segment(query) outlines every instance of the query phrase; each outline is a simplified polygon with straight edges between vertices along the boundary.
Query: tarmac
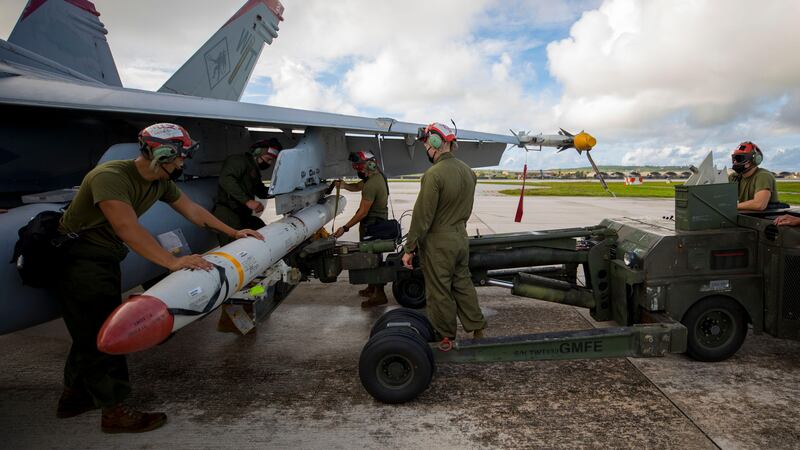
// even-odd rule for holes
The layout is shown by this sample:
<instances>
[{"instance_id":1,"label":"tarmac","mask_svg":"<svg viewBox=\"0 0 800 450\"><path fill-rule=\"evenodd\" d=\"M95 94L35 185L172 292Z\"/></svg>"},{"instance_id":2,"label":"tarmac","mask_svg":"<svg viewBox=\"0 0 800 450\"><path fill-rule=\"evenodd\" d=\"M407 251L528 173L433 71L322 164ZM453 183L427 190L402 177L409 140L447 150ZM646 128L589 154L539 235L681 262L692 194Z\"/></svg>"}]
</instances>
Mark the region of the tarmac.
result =
<instances>
[{"instance_id":1,"label":"tarmac","mask_svg":"<svg viewBox=\"0 0 800 450\"><path fill-rule=\"evenodd\" d=\"M55 419L55 406L61 391L61 372L71 341L61 320L0 337L3 369L0 373L0 431L4 448L539 448L797 448L800 444L800 343L750 333L738 354L720 363L700 363L680 354L653 358L440 365L430 388L416 400L402 405L384 405L371 398L362 388L357 375L358 358L374 320L397 304L366 310L360 308L357 287L348 284L346 274L335 283L303 282L269 318L245 337L215 332L218 312L190 326L159 347L129 357L134 392L130 404L168 413L170 422L160 430L138 435L107 435L100 432L98 410L65 420ZM480 184L469 232L492 233L593 225L606 217L659 217L673 215L672 200L583 197L527 197L523 223L512 222L518 199L495 193L503 186ZM478 288L480 301L489 322L491 336L609 326L593 321L584 309L511 296L504 288ZM396 217L411 209L419 186L415 183L392 183L392 205ZM348 207L335 223L343 224L358 207L359 195L347 193ZM357 239L353 230L342 239Z\"/></svg>"}]
</instances>

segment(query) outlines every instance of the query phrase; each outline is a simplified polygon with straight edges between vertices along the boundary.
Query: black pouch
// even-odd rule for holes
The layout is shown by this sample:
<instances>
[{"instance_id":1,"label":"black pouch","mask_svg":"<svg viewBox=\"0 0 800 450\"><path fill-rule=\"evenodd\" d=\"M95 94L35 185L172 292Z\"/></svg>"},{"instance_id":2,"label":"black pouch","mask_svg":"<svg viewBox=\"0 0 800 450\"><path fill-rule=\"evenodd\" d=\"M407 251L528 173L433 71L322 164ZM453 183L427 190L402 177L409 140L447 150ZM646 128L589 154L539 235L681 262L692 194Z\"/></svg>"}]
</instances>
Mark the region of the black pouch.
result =
<instances>
[{"instance_id":1,"label":"black pouch","mask_svg":"<svg viewBox=\"0 0 800 450\"><path fill-rule=\"evenodd\" d=\"M385 220L366 226L364 230L364 241L375 240L391 240L398 241L402 234L400 225L397 220L391 219L393 220Z\"/></svg>"},{"instance_id":2,"label":"black pouch","mask_svg":"<svg viewBox=\"0 0 800 450\"><path fill-rule=\"evenodd\" d=\"M19 229L18 234L19 238L15 245L11 263L15 263L23 284L33 287L41 288L47 285L57 267L59 259L57 255L58 249L64 242L77 238L78 234L72 233L64 236L58 232L59 223L64 211L43 211L34 216L26 225Z\"/></svg>"}]
</instances>

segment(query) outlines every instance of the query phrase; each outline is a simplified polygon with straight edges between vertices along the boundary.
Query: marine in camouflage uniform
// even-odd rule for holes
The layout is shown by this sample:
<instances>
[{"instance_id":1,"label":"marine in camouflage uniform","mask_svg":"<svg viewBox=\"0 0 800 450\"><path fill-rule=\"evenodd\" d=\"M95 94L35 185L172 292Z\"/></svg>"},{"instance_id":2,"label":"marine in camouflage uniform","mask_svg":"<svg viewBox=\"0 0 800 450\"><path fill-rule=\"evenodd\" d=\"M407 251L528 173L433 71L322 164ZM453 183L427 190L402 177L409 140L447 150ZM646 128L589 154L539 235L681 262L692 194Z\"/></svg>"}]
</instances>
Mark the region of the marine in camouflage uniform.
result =
<instances>
[{"instance_id":1,"label":"marine in camouflage uniform","mask_svg":"<svg viewBox=\"0 0 800 450\"><path fill-rule=\"evenodd\" d=\"M469 244L466 229L466 223L472 212L477 178L471 168L451 154L451 149L457 148L454 132L444 125L435 122L421 131L421 136L433 166L426 171L421 180L421 187L414 208L403 261L409 268L414 251L418 253L425 282L428 317L440 337L454 339L457 331L457 316L466 332L475 332L476 339L483 337L487 323L480 309L469 269Z\"/></svg>"},{"instance_id":2,"label":"marine in camouflage uniform","mask_svg":"<svg viewBox=\"0 0 800 450\"><path fill-rule=\"evenodd\" d=\"M729 181L738 184L738 209L756 211L767 209L770 204L777 204L779 200L775 177L768 171L758 167L763 158L763 154L758 146L748 140L740 144L732 153L732 168L735 172L729 175Z\"/></svg>"},{"instance_id":3,"label":"marine in camouflage uniform","mask_svg":"<svg viewBox=\"0 0 800 450\"><path fill-rule=\"evenodd\" d=\"M260 141L253 144L248 152L242 154L232 155L225 159L219 177L219 184L216 202L213 209L213 215L227 225L236 229L244 228L257 229L266 226L264 222L253 213L260 214L263 210L263 205L255 197L264 199L269 198L269 191L262 181L261 170L267 170L276 158L278 153L282 148L281 144L274 138L268 140ZM226 245L233 240L223 234L218 234L218 239L220 246Z\"/></svg>"},{"instance_id":4,"label":"marine in camouflage uniform","mask_svg":"<svg viewBox=\"0 0 800 450\"><path fill-rule=\"evenodd\" d=\"M158 428L167 421L164 413L143 413L121 405L131 390L125 355L109 355L98 350L96 340L99 331L108 316L121 302L121 277L120 264L130 248L150 261L171 270L188 269L211 269L212 265L198 255L176 257L166 251L136 220L157 201L163 201L196 225L205 226L236 237L261 236L251 230L234 230L215 219L210 213L183 195L173 181L182 172L183 160L195 146L185 129L173 124L157 124L146 128L139 133L142 155L135 160L111 161L97 166L86 175L74 199L61 219L59 230L62 234L75 233L77 238L66 240L58 250L62 269L56 275L57 291L62 307L63 318L73 341L64 369L64 390L58 404L57 418L69 418L96 408L102 408L101 429L106 432L141 432Z\"/></svg>"},{"instance_id":5,"label":"marine in camouflage uniform","mask_svg":"<svg viewBox=\"0 0 800 450\"><path fill-rule=\"evenodd\" d=\"M388 184L386 178L379 170L375 156L370 152L353 152L350 156L354 169L362 180L357 183L347 183L335 182L333 186L338 185L346 190L353 192L362 192L359 208L353 217L341 227L334 232L335 237L340 237L352 227L359 224L359 238L363 241L367 236L366 231L369 226L388 220ZM388 303L388 299L385 294L385 284L370 284L367 288L359 291L359 295L369 298L361 303L361 307L371 307Z\"/></svg>"}]
</instances>

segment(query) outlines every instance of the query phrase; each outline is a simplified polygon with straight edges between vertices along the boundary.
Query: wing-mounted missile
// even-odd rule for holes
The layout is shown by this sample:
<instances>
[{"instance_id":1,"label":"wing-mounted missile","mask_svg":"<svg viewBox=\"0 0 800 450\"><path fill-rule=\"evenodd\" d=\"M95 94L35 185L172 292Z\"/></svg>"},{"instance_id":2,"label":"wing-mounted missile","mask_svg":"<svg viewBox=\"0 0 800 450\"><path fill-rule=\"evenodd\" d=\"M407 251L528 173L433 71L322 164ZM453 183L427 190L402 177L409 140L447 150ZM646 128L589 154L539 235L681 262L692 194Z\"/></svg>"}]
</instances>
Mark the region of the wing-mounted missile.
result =
<instances>
[{"instance_id":1,"label":"wing-mounted missile","mask_svg":"<svg viewBox=\"0 0 800 450\"><path fill-rule=\"evenodd\" d=\"M528 150L535 150L538 146L540 151L542 147L552 147L557 148L559 152L567 149L574 148L580 153L591 150L595 146L597 142L595 138L589 134L583 131L575 135L561 128L557 135L547 135L541 134L535 135L524 132L515 133L512 131L519 140L518 146L526 148Z\"/></svg>"},{"instance_id":2,"label":"wing-mounted missile","mask_svg":"<svg viewBox=\"0 0 800 450\"><path fill-rule=\"evenodd\" d=\"M603 188L611 195L616 197L609 189L590 153L597 143L597 140L592 136L584 131L574 134L560 128L558 134L554 135L534 135L524 132L514 133L519 140L518 146L523 147L527 150L535 150L537 146L539 151L543 147L553 147L557 148L559 152L569 149L574 149L580 154L585 152L588 159Z\"/></svg>"}]
</instances>

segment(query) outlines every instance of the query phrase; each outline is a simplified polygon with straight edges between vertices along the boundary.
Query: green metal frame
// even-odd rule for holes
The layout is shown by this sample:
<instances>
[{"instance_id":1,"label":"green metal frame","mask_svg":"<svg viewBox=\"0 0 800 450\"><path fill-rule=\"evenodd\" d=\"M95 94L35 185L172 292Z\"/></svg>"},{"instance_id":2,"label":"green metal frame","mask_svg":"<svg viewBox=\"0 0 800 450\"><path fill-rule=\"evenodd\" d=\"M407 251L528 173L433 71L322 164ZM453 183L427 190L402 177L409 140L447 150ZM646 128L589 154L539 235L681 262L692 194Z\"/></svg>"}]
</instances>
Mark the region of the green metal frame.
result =
<instances>
[{"instance_id":1,"label":"green metal frame","mask_svg":"<svg viewBox=\"0 0 800 450\"><path fill-rule=\"evenodd\" d=\"M461 341L454 342L451 348L443 347L441 343L430 343L436 363L445 362L467 363L480 362L587 359L626 357L659 357L671 353L683 353L686 349L687 329L667 316L661 316L661 323L639 324L628 327L618 327L544 333Z\"/></svg>"}]
</instances>

